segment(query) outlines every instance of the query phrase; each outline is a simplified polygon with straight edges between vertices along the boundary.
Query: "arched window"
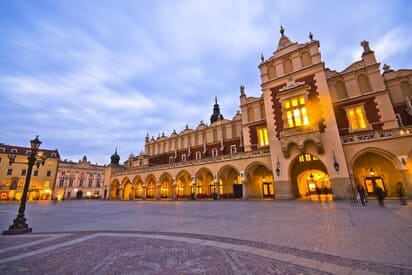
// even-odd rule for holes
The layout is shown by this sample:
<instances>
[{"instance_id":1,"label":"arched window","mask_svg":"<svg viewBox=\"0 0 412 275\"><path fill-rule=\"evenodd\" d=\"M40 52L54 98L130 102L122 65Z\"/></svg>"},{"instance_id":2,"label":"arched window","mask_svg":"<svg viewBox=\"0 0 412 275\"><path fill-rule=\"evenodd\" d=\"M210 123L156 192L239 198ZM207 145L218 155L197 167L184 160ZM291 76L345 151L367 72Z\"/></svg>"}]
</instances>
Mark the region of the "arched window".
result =
<instances>
[{"instance_id":1,"label":"arched window","mask_svg":"<svg viewBox=\"0 0 412 275\"><path fill-rule=\"evenodd\" d=\"M232 126L232 138L234 138L238 136L237 130L237 126L238 125L234 124Z\"/></svg>"},{"instance_id":2,"label":"arched window","mask_svg":"<svg viewBox=\"0 0 412 275\"><path fill-rule=\"evenodd\" d=\"M213 141L216 142L218 138L217 133L217 129L213 129Z\"/></svg>"},{"instance_id":3,"label":"arched window","mask_svg":"<svg viewBox=\"0 0 412 275\"><path fill-rule=\"evenodd\" d=\"M412 92L411 85L407 82L409 81L402 81L400 85L402 92L404 96L408 96L409 99L412 100Z\"/></svg>"},{"instance_id":4,"label":"arched window","mask_svg":"<svg viewBox=\"0 0 412 275\"><path fill-rule=\"evenodd\" d=\"M359 88L361 93L363 93L371 91L371 88L370 83L368 77L364 74L362 74L358 76L358 82Z\"/></svg>"},{"instance_id":5,"label":"arched window","mask_svg":"<svg viewBox=\"0 0 412 275\"><path fill-rule=\"evenodd\" d=\"M254 111L252 107L249 107L248 110L248 121L250 122L255 120L254 113Z\"/></svg>"},{"instance_id":6,"label":"arched window","mask_svg":"<svg viewBox=\"0 0 412 275\"><path fill-rule=\"evenodd\" d=\"M349 97L348 96L347 92L346 87L343 81L339 80L335 83L336 97L337 99L341 99Z\"/></svg>"},{"instance_id":7,"label":"arched window","mask_svg":"<svg viewBox=\"0 0 412 275\"><path fill-rule=\"evenodd\" d=\"M263 103L262 105L261 103L260 108L261 119L264 119L265 117L265 107Z\"/></svg>"},{"instance_id":8,"label":"arched window","mask_svg":"<svg viewBox=\"0 0 412 275\"><path fill-rule=\"evenodd\" d=\"M269 65L268 72L269 79L272 79L276 77L276 71L275 66L271 65L270 67Z\"/></svg>"},{"instance_id":9,"label":"arched window","mask_svg":"<svg viewBox=\"0 0 412 275\"><path fill-rule=\"evenodd\" d=\"M293 71L293 67L292 62L290 58L288 58L284 60L283 65L284 73L286 74Z\"/></svg>"},{"instance_id":10,"label":"arched window","mask_svg":"<svg viewBox=\"0 0 412 275\"><path fill-rule=\"evenodd\" d=\"M301 59L302 65L303 67L310 66L308 65L312 64L311 58L308 52L306 51L304 51L301 55Z\"/></svg>"}]
</instances>

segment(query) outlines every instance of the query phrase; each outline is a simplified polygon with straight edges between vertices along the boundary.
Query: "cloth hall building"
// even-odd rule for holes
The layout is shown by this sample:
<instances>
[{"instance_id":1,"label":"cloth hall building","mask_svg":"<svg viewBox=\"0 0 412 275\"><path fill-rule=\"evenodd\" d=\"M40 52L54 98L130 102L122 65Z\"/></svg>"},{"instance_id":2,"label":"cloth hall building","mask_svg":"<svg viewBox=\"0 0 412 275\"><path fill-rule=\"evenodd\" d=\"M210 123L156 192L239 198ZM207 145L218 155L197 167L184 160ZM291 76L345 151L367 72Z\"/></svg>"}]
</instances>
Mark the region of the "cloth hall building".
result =
<instances>
[{"instance_id":1,"label":"cloth hall building","mask_svg":"<svg viewBox=\"0 0 412 275\"><path fill-rule=\"evenodd\" d=\"M146 136L144 151L137 156L132 155L120 166L117 151L111 158L111 164L105 167L104 197L111 200L236 198L259 199L263 198L325 200L352 198L358 185L363 186L369 196L374 196L375 187L380 186L388 197L398 197L400 187L411 197L412 189L412 70L402 69L396 71L384 64L382 73L374 53L367 41L361 42L363 52L361 58L340 72L326 68L319 49L320 44L310 33L308 41L301 44L290 40L281 28L281 36L273 55L266 59L262 56L259 66L262 92L260 97L248 96L245 87L240 87L240 110L232 119L225 119L221 113L216 99L210 125L201 122L194 130L188 127L179 133L174 132L169 136L163 134L155 138Z\"/></svg>"}]
</instances>

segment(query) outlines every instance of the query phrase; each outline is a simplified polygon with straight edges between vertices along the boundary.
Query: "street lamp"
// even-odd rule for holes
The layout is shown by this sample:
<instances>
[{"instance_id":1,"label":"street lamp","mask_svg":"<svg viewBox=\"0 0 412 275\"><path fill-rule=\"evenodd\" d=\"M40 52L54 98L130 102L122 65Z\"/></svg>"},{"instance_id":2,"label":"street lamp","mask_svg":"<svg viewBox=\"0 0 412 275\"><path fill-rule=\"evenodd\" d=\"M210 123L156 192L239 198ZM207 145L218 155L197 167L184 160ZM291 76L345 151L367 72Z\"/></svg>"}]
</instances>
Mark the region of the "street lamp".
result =
<instances>
[{"instance_id":1,"label":"street lamp","mask_svg":"<svg viewBox=\"0 0 412 275\"><path fill-rule=\"evenodd\" d=\"M38 135L36 135L36 138L30 141L31 145L31 151L28 157L28 166L27 175L25 181L23 192L20 205L17 216L13 221L13 224L9 226L8 230L3 231L3 235L12 235L23 234L32 232L32 228L29 228L28 224L26 223L25 212L27 198L28 188L29 188L32 170L35 163L38 169L41 163L43 166L45 162L45 158L38 150L42 142L38 139ZM17 163L21 163L25 164L25 162L15 162L16 155L9 155L9 164Z\"/></svg>"}]
</instances>

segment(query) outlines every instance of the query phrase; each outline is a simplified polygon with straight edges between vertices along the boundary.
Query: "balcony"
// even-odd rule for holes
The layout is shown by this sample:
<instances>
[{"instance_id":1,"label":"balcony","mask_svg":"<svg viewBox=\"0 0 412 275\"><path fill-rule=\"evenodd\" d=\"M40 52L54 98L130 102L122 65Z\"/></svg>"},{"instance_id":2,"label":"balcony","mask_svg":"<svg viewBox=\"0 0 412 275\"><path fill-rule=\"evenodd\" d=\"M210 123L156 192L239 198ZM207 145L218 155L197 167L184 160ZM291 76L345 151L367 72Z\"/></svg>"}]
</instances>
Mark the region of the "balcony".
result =
<instances>
[{"instance_id":1,"label":"balcony","mask_svg":"<svg viewBox=\"0 0 412 275\"><path fill-rule=\"evenodd\" d=\"M399 138L407 136L412 136L412 127L405 127L401 128L398 128L386 130L375 131L371 131L359 133L349 134L351 135L342 136L341 139L343 145L350 144L368 142L385 140Z\"/></svg>"},{"instance_id":2,"label":"balcony","mask_svg":"<svg viewBox=\"0 0 412 275\"><path fill-rule=\"evenodd\" d=\"M124 170L116 172L113 172L112 176L117 176L133 174L140 173L154 172L155 171L173 169L182 167L182 168L191 166L212 164L213 163L225 162L229 160L238 160L259 157L265 156L269 156L270 152L269 147L265 149L252 151L250 152L240 152L233 154L223 155L212 158L205 158L190 160L183 162L179 162L166 164L156 165L148 167L138 167L128 168Z\"/></svg>"},{"instance_id":3,"label":"balcony","mask_svg":"<svg viewBox=\"0 0 412 275\"><path fill-rule=\"evenodd\" d=\"M324 150L321 141L319 126L317 125L310 125L306 126L302 126L284 129L280 131L279 135L283 153L287 159L290 155L290 145L295 144L298 146L299 150L303 151L306 142L311 141L316 144L318 153L322 154Z\"/></svg>"}]
</instances>

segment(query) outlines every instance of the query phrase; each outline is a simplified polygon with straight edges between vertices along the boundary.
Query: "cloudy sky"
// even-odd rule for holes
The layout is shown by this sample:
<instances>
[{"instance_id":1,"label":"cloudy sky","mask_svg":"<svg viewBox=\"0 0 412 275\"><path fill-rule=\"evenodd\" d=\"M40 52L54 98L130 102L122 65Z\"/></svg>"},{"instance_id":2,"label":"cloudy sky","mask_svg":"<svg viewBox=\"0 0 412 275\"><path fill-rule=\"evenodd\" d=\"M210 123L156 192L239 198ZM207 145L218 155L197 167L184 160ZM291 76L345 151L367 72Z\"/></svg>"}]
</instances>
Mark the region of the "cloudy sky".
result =
<instances>
[{"instance_id":1,"label":"cloudy sky","mask_svg":"<svg viewBox=\"0 0 412 275\"><path fill-rule=\"evenodd\" d=\"M79 0L57 1L0 0L0 143L28 146L29 140L39 133L43 148L58 149L62 158L76 161L86 154L93 163L105 164L117 146L122 162L132 153L136 154L143 149L146 133L154 137L163 132L169 136L174 129L179 132L188 124L193 129L203 120L208 123L216 94L224 117L231 119L239 108L239 85L245 85L247 95L260 96L258 65L261 53L268 58L277 46L280 24L284 26L287 35L292 41L307 42L309 30L320 41L322 57L328 67L339 71L361 57L360 41L367 39L381 64L386 63L395 69L412 67L412 23L411 19L412 1L273 1L222 0L160 1L87 1Z\"/></svg>"}]
</instances>

